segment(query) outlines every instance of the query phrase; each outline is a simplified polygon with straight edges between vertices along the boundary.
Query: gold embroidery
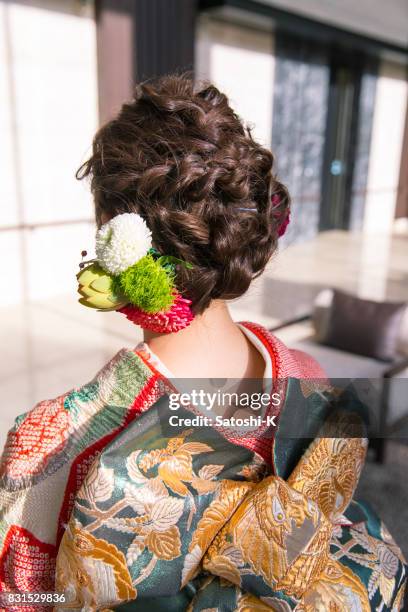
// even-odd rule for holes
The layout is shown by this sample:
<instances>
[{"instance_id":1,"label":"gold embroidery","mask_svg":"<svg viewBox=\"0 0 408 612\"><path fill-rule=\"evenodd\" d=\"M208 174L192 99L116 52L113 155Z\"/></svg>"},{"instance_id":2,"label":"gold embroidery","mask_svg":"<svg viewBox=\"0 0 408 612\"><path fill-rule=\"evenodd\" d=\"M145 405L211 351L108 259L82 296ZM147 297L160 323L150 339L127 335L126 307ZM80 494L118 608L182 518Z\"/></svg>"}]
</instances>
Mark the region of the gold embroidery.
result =
<instances>
[{"instance_id":1,"label":"gold embroidery","mask_svg":"<svg viewBox=\"0 0 408 612\"><path fill-rule=\"evenodd\" d=\"M321 518L314 504L292 489L281 479L271 476L257 485L248 493L231 518L215 538L204 558L203 568L223 576L222 565L216 561L220 557L232 559L239 567L247 563L255 574L261 575L268 584L300 596L311 582L321 570L327 557L331 526Z\"/></svg>"},{"instance_id":2,"label":"gold embroidery","mask_svg":"<svg viewBox=\"0 0 408 612\"><path fill-rule=\"evenodd\" d=\"M316 502L327 518L333 522L343 513L348 506L354 493L363 466L366 453L366 444L364 439L358 438L347 439L343 438L319 438L313 442L296 467L288 480L290 486Z\"/></svg>"},{"instance_id":3,"label":"gold embroidery","mask_svg":"<svg viewBox=\"0 0 408 612\"><path fill-rule=\"evenodd\" d=\"M119 602L137 598L137 591L133 586L123 553L117 549L115 545L98 538L82 529L77 521L72 519L62 539L57 559L56 576L56 590L65 593L69 604L64 604L64 607L82 608L86 605L91 607L114 602L110 602L112 590L114 588L116 601ZM75 592L75 600L70 600L71 594ZM107 576L112 576L114 581L113 585Z\"/></svg>"}]
</instances>

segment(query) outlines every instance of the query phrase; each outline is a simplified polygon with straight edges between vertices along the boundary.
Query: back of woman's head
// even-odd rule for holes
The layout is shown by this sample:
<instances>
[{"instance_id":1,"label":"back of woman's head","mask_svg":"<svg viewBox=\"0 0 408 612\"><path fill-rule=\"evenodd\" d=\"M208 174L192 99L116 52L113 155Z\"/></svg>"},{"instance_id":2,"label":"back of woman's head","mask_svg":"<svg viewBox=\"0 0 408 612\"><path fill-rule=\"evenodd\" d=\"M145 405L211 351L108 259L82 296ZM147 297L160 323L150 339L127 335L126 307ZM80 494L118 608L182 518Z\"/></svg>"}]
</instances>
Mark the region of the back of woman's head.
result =
<instances>
[{"instance_id":1,"label":"back of woman's head","mask_svg":"<svg viewBox=\"0 0 408 612\"><path fill-rule=\"evenodd\" d=\"M290 203L286 189L273 175L273 154L256 142L229 105L227 97L211 84L195 85L191 79L184 76L169 76L137 87L132 101L124 104L118 116L100 129L94 139L92 156L77 172L78 179L90 175L98 222L124 212L137 212L143 217L152 232L154 247L163 254L176 256L192 264L192 269L181 267L177 272L176 287L191 300L194 313L201 313L213 299L231 299L241 296L248 288L252 279L261 273L276 248L279 224Z\"/></svg>"}]
</instances>

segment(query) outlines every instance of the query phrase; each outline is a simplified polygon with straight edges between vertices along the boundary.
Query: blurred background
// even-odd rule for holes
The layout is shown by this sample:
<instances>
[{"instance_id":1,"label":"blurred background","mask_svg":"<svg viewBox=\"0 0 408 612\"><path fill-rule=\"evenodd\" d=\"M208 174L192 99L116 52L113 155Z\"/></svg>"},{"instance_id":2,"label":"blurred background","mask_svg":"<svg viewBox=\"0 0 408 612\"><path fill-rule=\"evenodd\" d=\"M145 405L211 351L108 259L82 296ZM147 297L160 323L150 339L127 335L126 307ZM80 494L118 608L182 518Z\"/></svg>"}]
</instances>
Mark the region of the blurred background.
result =
<instances>
[{"instance_id":1,"label":"blurred background","mask_svg":"<svg viewBox=\"0 0 408 612\"><path fill-rule=\"evenodd\" d=\"M0 0L0 247L3 284L0 305L2 323L0 445L16 417L41 399L53 397L85 382L122 346L134 346L139 339L138 330L117 314L91 312L77 304L76 277L81 250L92 251L94 235L93 204L86 184L75 181L74 173L90 152L92 137L99 124L112 117L130 95L135 82L173 71L194 70L197 78L209 78L229 95L233 107L253 127L256 138L274 151L279 177L287 183L292 197L292 220L277 257L245 297L230 305L236 320L254 320L269 327L282 326L276 333L292 346L307 347L333 375L387 378L390 366L375 358L319 345L311 320L320 290L330 287L346 290L355 296L379 302L408 302L408 2L402 0L94 0ZM408 491L404 481L408 463L406 423L407 409L403 402L390 417L400 433L400 441L387 444L385 462L368 465L361 487L384 516L393 498L392 523L407 552ZM399 366L397 377L407 378L407 370ZM398 354L391 366L402 363Z\"/></svg>"}]
</instances>

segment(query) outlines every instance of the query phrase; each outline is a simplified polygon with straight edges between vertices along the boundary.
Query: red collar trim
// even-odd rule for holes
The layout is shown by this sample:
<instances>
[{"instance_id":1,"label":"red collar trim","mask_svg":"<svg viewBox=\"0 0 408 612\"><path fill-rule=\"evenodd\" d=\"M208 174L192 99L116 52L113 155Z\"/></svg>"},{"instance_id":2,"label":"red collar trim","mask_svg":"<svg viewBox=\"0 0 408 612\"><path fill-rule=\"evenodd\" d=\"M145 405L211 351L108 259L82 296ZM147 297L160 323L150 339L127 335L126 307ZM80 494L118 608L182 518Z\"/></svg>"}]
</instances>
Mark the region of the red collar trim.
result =
<instances>
[{"instance_id":1,"label":"red collar trim","mask_svg":"<svg viewBox=\"0 0 408 612\"><path fill-rule=\"evenodd\" d=\"M281 369L280 366L280 361L278 357L278 353L274 341L274 337L271 332L266 329L258 324L247 321L241 321L238 323L248 329L261 341L263 345L267 350L272 362L272 377L278 379L280 378Z\"/></svg>"}]
</instances>

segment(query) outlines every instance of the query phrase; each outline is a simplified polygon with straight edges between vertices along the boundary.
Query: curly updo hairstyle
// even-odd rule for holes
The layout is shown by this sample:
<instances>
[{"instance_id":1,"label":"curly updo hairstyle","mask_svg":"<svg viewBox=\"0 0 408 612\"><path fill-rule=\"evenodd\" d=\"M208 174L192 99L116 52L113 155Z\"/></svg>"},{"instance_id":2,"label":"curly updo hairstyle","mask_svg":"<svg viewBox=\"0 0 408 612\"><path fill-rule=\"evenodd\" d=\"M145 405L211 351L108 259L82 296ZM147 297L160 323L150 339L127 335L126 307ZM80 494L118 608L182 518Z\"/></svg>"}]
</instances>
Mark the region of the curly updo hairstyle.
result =
<instances>
[{"instance_id":1,"label":"curly updo hairstyle","mask_svg":"<svg viewBox=\"0 0 408 612\"><path fill-rule=\"evenodd\" d=\"M279 221L287 213L289 198L286 188L275 178L273 171L273 157L270 151L259 145L230 106L227 97L211 84L195 85L192 79L184 75L164 77L137 87L132 100L124 105L117 117L106 124L94 136L92 156L78 169L77 178L90 176L98 224L103 212L108 218L124 212L137 212L144 218L152 233L154 246L161 253L178 257L192 264L193 270L178 266L175 286L192 301L192 309L198 315L215 299L234 299L244 294L253 279L263 271L277 244ZM270 197L275 194L274 201L278 206L272 204Z\"/></svg>"}]
</instances>

